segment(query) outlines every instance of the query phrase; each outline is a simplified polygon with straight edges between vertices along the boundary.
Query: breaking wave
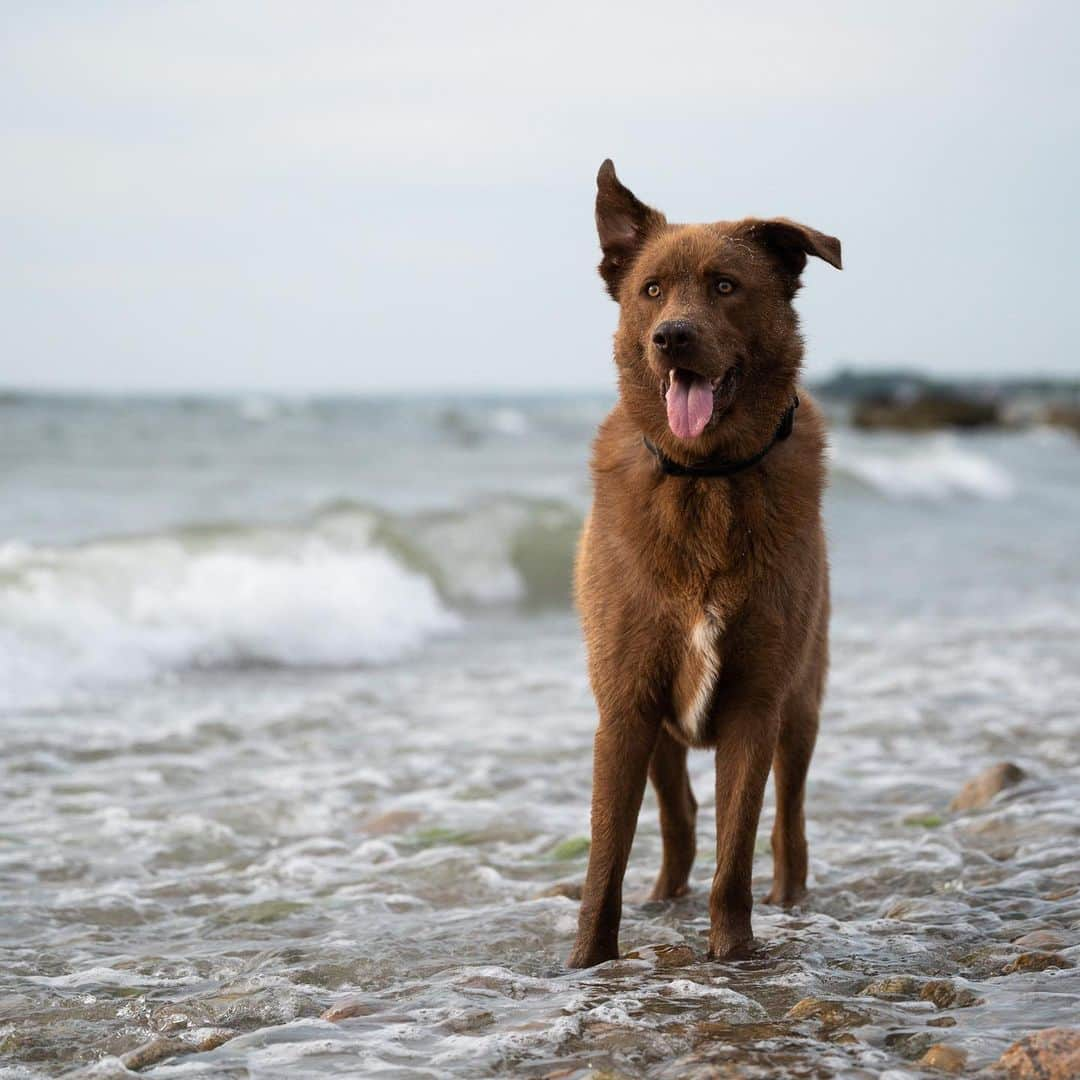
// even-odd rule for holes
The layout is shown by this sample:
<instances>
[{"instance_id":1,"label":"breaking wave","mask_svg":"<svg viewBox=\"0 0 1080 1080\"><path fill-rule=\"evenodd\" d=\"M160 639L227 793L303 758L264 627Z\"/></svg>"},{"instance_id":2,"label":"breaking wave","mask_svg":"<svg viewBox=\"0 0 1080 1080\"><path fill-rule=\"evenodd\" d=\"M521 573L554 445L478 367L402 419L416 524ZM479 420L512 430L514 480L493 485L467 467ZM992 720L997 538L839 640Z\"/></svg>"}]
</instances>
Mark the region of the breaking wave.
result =
<instances>
[{"instance_id":1,"label":"breaking wave","mask_svg":"<svg viewBox=\"0 0 1080 1080\"><path fill-rule=\"evenodd\" d=\"M870 488L886 498L903 500L914 499L938 501L958 496L979 499L1008 499L1014 494L1014 480L1008 472L988 458L961 444L955 436L947 435L879 444L855 437L842 435L832 444L830 465L834 482L848 480Z\"/></svg>"},{"instance_id":2,"label":"breaking wave","mask_svg":"<svg viewBox=\"0 0 1080 1080\"><path fill-rule=\"evenodd\" d=\"M337 504L294 526L202 526L60 548L11 543L0 547L0 706L49 701L84 688L136 681L191 668L224 668L258 664L282 666L353 666L391 662L409 654L435 635L454 631L461 623L461 610L476 605L558 606L567 603L573 545L580 522L579 513L559 504L506 498L462 510L400 516L354 504Z\"/></svg>"}]
</instances>

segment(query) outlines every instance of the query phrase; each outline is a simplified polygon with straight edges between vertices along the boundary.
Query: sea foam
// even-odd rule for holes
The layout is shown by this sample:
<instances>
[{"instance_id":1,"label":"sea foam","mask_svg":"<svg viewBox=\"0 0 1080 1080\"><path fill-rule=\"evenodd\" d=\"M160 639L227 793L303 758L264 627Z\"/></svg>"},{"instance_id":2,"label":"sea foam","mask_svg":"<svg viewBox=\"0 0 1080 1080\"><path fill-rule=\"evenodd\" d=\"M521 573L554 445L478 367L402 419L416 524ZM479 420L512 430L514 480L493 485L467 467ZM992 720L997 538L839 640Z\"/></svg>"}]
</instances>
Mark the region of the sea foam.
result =
<instances>
[{"instance_id":1,"label":"sea foam","mask_svg":"<svg viewBox=\"0 0 1080 1080\"><path fill-rule=\"evenodd\" d=\"M840 436L830 448L830 467L835 476L852 478L888 498L938 500L959 496L980 499L1007 499L1014 494L1014 483L1009 473L989 459L964 446L953 435L942 435L875 446L867 440Z\"/></svg>"},{"instance_id":2,"label":"sea foam","mask_svg":"<svg viewBox=\"0 0 1080 1080\"><path fill-rule=\"evenodd\" d=\"M380 664L404 656L433 634L454 629L460 620L444 606L433 583L377 546L338 546L314 534L287 535L240 530L196 543L171 535L94 543L70 549L7 545L0 562L0 706L52 699L82 687L141 680L178 669L256 664L306 666Z\"/></svg>"}]
</instances>

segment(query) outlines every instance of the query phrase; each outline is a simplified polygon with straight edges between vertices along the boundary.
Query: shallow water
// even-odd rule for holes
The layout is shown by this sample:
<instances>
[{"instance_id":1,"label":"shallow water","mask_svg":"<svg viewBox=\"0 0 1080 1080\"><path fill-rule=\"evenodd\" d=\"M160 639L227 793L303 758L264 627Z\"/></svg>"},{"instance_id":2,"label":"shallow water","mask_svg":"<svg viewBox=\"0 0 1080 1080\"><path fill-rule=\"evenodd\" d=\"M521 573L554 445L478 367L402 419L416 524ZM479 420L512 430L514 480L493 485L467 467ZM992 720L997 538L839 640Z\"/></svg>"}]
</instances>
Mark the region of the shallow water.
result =
<instances>
[{"instance_id":1,"label":"shallow water","mask_svg":"<svg viewBox=\"0 0 1080 1080\"><path fill-rule=\"evenodd\" d=\"M565 970L578 904L550 888L583 877L594 713L575 621L566 604L566 561L587 491L581 466L599 402L347 405L109 404L75 410L34 401L9 406L0 567L0 733L0 1076L38 1077L87 1066L98 1076L125 1075L120 1056L162 1034L174 1040L142 1072L163 1077L575 1075L592 1067L630 1076L682 1077L732 1065L740 1076L921 1076L926 1047L948 1042L978 1069L1026 1031L1074 1021L1080 1009L1080 568L1080 444L1048 433L961 439L874 439L837 428L828 512L835 594L832 677L810 784L811 893L801 910L755 909L759 954L738 965L704 960L712 821L711 758L700 752L690 760L701 812L693 894L671 905L644 901L661 855L654 801L647 795L627 881L622 948L642 955L583 973ZM951 815L947 803L967 778L1000 759L1020 764L1028 777L984 810ZM401 457L383 466L370 448L407 412L416 431ZM771 795L761 825L754 891L768 891ZM189 475L177 462L196 444L204 459ZM1037 948L1013 943L1035 929L1054 933Z\"/></svg>"}]
</instances>

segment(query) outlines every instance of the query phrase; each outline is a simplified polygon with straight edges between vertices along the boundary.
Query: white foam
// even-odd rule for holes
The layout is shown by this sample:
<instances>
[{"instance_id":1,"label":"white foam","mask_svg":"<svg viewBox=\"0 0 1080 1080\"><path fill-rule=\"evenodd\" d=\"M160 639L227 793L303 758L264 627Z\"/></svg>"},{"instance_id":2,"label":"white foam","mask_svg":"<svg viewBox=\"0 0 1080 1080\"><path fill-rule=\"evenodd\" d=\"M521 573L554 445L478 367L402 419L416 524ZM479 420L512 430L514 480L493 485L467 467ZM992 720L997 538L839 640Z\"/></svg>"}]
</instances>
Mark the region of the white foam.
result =
<instances>
[{"instance_id":1,"label":"white foam","mask_svg":"<svg viewBox=\"0 0 1080 1080\"><path fill-rule=\"evenodd\" d=\"M397 659L435 633L455 628L459 620L443 606L430 580L402 566L387 551L367 546L344 548L312 534L274 545L245 532L196 547L166 537L94 544L75 549L5 548L0 583L0 706L54 698L74 688L144 679L177 669L261 663L294 666L378 664Z\"/></svg>"},{"instance_id":2,"label":"white foam","mask_svg":"<svg viewBox=\"0 0 1080 1080\"><path fill-rule=\"evenodd\" d=\"M492 430L501 435L520 436L528 433L530 425L528 419L524 413L519 410L507 407L494 409L490 415L490 423Z\"/></svg>"},{"instance_id":3,"label":"white foam","mask_svg":"<svg viewBox=\"0 0 1080 1080\"><path fill-rule=\"evenodd\" d=\"M909 439L876 450L866 440L838 439L830 449L831 469L840 474L847 473L889 498L940 500L956 496L990 499L1007 499L1015 492L1012 476L995 463L965 447L953 435L940 435L917 440Z\"/></svg>"}]
</instances>

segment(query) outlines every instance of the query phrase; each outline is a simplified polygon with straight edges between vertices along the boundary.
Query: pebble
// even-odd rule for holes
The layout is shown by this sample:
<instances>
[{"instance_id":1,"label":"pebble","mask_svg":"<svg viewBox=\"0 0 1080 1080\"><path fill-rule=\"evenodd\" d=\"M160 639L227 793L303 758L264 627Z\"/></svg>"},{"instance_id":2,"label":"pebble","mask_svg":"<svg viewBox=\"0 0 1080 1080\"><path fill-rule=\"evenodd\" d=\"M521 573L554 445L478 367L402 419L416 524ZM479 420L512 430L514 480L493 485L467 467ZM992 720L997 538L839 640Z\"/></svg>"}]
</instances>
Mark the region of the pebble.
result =
<instances>
[{"instance_id":1,"label":"pebble","mask_svg":"<svg viewBox=\"0 0 1080 1080\"><path fill-rule=\"evenodd\" d=\"M908 975L893 975L876 980L868 985L859 993L863 996L868 996L883 999L900 999L913 997L919 990L920 982L916 977Z\"/></svg>"},{"instance_id":2,"label":"pebble","mask_svg":"<svg viewBox=\"0 0 1080 1080\"><path fill-rule=\"evenodd\" d=\"M852 1027L867 1023L869 1017L865 1013L848 1007L838 1002L810 997L800 1000L786 1014L786 1019L797 1020L816 1020L820 1022L823 1034L845 1027Z\"/></svg>"},{"instance_id":3,"label":"pebble","mask_svg":"<svg viewBox=\"0 0 1080 1080\"><path fill-rule=\"evenodd\" d=\"M192 1052L196 1047L177 1038L159 1036L121 1055L120 1059L126 1069L136 1071L157 1063L169 1057Z\"/></svg>"},{"instance_id":4,"label":"pebble","mask_svg":"<svg viewBox=\"0 0 1080 1080\"><path fill-rule=\"evenodd\" d=\"M949 1073L958 1073L964 1070L968 1055L961 1049L945 1044L937 1044L928 1048L919 1060L919 1064L941 1071Z\"/></svg>"},{"instance_id":5,"label":"pebble","mask_svg":"<svg viewBox=\"0 0 1080 1080\"><path fill-rule=\"evenodd\" d=\"M1024 934L1012 943L1022 948L1048 952L1065 948L1067 943L1063 935L1053 930L1040 929Z\"/></svg>"},{"instance_id":6,"label":"pebble","mask_svg":"<svg viewBox=\"0 0 1080 1080\"><path fill-rule=\"evenodd\" d=\"M984 1000L966 988L958 986L949 980L931 980L923 985L919 995L922 1000L931 1002L939 1009L956 1008L960 1009L982 1004Z\"/></svg>"},{"instance_id":7,"label":"pebble","mask_svg":"<svg viewBox=\"0 0 1080 1080\"><path fill-rule=\"evenodd\" d=\"M494 1023L495 1019L494 1015L487 1010L476 1008L469 1008L447 1018L440 1026L446 1031L456 1034L462 1034L479 1030Z\"/></svg>"},{"instance_id":8,"label":"pebble","mask_svg":"<svg viewBox=\"0 0 1080 1080\"><path fill-rule=\"evenodd\" d=\"M1021 972L1038 972L1053 968L1070 968L1074 966L1072 961L1058 954L1039 952L1027 952L1018 956L1005 965L1001 970L1001 974L1011 974Z\"/></svg>"},{"instance_id":9,"label":"pebble","mask_svg":"<svg viewBox=\"0 0 1080 1080\"><path fill-rule=\"evenodd\" d=\"M357 997L347 997L324 1011L321 1015L321 1019L332 1022L337 1022L343 1020L372 1014L377 1010L368 1003Z\"/></svg>"},{"instance_id":10,"label":"pebble","mask_svg":"<svg viewBox=\"0 0 1080 1080\"><path fill-rule=\"evenodd\" d=\"M696 958L692 949L686 945L658 944L644 947L625 954L625 959L634 960L645 960L653 962L658 970L684 967L693 964Z\"/></svg>"},{"instance_id":11,"label":"pebble","mask_svg":"<svg viewBox=\"0 0 1080 1080\"><path fill-rule=\"evenodd\" d=\"M365 832L374 836L387 835L400 832L420 821L421 817L419 812L408 810L392 810L367 819L362 826Z\"/></svg>"},{"instance_id":12,"label":"pebble","mask_svg":"<svg viewBox=\"0 0 1080 1080\"><path fill-rule=\"evenodd\" d=\"M580 901L582 896L582 884L573 882L558 882L535 894L535 899L539 899L551 897L565 897L572 900Z\"/></svg>"}]
</instances>

